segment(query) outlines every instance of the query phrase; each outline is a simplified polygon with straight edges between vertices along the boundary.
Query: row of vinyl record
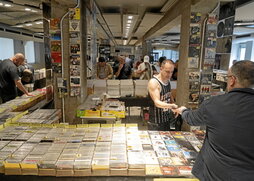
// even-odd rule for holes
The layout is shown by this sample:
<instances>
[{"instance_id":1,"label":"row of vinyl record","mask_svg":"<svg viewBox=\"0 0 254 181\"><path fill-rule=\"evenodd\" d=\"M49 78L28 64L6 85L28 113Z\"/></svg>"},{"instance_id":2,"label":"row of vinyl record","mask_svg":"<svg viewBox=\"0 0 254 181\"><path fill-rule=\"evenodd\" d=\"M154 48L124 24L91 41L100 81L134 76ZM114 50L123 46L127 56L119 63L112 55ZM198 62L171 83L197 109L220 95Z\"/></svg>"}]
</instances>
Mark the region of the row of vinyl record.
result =
<instances>
[{"instance_id":1,"label":"row of vinyl record","mask_svg":"<svg viewBox=\"0 0 254 181\"><path fill-rule=\"evenodd\" d=\"M106 175L124 175L136 176L153 175L190 176L193 163L197 154L202 144L192 132L169 132L147 131L138 131L138 127L129 127L109 125L105 127L71 128L54 128L16 127L8 127L0 131L0 137L2 141L0 141L0 171L8 175L18 175L22 174L35 175L69 176ZM22 135L30 135L30 138L27 137L27 141L13 141ZM15 134L15 138L10 136Z\"/></svg>"}]
</instances>

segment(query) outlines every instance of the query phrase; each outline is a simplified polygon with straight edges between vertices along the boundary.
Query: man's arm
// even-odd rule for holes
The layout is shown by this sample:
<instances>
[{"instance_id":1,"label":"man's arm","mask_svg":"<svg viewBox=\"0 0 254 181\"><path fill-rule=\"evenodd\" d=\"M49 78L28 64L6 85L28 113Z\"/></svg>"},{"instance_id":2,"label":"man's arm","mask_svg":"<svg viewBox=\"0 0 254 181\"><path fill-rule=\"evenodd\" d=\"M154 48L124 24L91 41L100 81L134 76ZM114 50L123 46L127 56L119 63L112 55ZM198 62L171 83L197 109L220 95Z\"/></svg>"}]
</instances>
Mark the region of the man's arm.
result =
<instances>
[{"instance_id":1,"label":"man's arm","mask_svg":"<svg viewBox=\"0 0 254 181\"><path fill-rule=\"evenodd\" d=\"M111 79L113 76L113 70L111 66L112 65L107 64L109 71L108 69L109 73L109 76L108 74L107 79Z\"/></svg>"},{"instance_id":2,"label":"man's arm","mask_svg":"<svg viewBox=\"0 0 254 181\"><path fill-rule=\"evenodd\" d=\"M118 77L120 73L122 68L123 68L124 64L119 64L117 72L115 74L116 77Z\"/></svg>"},{"instance_id":3,"label":"man's arm","mask_svg":"<svg viewBox=\"0 0 254 181\"><path fill-rule=\"evenodd\" d=\"M19 80L15 80L15 83L16 85L22 92L28 96L32 96L32 95L28 93L28 92L23 85L20 79Z\"/></svg>"},{"instance_id":4,"label":"man's arm","mask_svg":"<svg viewBox=\"0 0 254 181\"><path fill-rule=\"evenodd\" d=\"M169 104L161 101L160 98L160 86L156 80L154 79L150 79L149 83L148 84L148 90L151 97L156 107L161 108L165 108L174 109L178 107L176 104Z\"/></svg>"},{"instance_id":5,"label":"man's arm","mask_svg":"<svg viewBox=\"0 0 254 181\"><path fill-rule=\"evenodd\" d=\"M205 125L204 112L204 107L206 107L202 104L199 109L194 110L190 110L183 106L182 106L179 108L175 110L172 111L174 111L180 114L181 114L183 120L185 120L189 125L196 126Z\"/></svg>"}]
</instances>

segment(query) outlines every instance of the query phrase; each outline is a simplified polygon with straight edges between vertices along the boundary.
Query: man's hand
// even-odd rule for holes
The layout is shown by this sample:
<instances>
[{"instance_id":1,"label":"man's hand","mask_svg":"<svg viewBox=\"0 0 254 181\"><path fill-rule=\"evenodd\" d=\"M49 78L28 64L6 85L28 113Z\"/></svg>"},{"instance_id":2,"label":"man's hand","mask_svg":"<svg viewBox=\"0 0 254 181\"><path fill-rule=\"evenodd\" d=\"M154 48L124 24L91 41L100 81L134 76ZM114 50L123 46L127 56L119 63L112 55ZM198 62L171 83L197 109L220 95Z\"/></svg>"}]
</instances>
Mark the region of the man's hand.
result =
<instances>
[{"instance_id":1,"label":"man's hand","mask_svg":"<svg viewBox=\"0 0 254 181\"><path fill-rule=\"evenodd\" d=\"M173 111L173 112L181 115L184 110L187 109L186 107L182 106L176 109L171 110Z\"/></svg>"},{"instance_id":2,"label":"man's hand","mask_svg":"<svg viewBox=\"0 0 254 181\"><path fill-rule=\"evenodd\" d=\"M26 96L31 97L35 96L35 95L28 93L27 92Z\"/></svg>"},{"instance_id":3,"label":"man's hand","mask_svg":"<svg viewBox=\"0 0 254 181\"><path fill-rule=\"evenodd\" d=\"M168 104L171 106L168 108L173 109L177 109L178 107L178 105L174 104Z\"/></svg>"}]
</instances>

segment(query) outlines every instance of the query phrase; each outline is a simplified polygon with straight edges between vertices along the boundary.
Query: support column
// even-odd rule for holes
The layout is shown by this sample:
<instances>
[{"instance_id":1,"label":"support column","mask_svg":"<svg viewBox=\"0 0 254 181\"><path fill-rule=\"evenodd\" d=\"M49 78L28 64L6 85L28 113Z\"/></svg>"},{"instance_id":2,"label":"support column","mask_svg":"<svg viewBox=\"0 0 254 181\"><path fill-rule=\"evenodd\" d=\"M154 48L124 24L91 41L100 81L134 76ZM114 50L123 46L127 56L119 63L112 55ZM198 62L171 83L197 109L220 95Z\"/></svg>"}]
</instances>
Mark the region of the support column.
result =
<instances>
[{"instance_id":1,"label":"support column","mask_svg":"<svg viewBox=\"0 0 254 181\"><path fill-rule=\"evenodd\" d=\"M182 10L181 19L181 29L180 42L180 46L179 50L180 54L178 66L177 93L176 100L177 98L177 105L182 106L188 106L189 86L188 71L189 73L188 66L188 48L189 40L190 20L191 6L191 2L192 1L189 0L185 1L185 7L183 12ZM187 124L186 126L182 125L184 130L188 129L188 128Z\"/></svg>"}]
</instances>

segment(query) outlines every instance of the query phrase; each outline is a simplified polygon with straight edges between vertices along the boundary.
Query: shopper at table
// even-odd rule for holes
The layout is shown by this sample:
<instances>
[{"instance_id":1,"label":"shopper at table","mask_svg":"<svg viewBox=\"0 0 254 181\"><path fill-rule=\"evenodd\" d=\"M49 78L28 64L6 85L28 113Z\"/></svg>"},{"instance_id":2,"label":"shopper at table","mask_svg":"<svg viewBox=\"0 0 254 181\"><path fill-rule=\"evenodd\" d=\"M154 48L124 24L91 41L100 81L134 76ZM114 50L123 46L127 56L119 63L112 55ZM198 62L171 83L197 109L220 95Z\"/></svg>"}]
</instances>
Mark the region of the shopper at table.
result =
<instances>
[{"instance_id":1,"label":"shopper at table","mask_svg":"<svg viewBox=\"0 0 254 181\"><path fill-rule=\"evenodd\" d=\"M228 93L210 98L202 103L199 109L192 111L183 106L177 109L178 113L182 114L182 118L187 121L188 124L196 126L201 125L206 125L206 137L202 148L198 156L192 171L193 174L202 181L217 181L221 180L226 181L250 181L254 179L254 140L254 89L254 62L248 61L238 61L229 69L227 77L228 77L227 84Z\"/></svg>"},{"instance_id":2,"label":"shopper at table","mask_svg":"<svg viewBox=\"0 0 254 181\"><path fill-rule=\"evenodd\" d=\"M131 66L125 62L125 57L123 56L118 56L117 59L119 63L117 68L115 69L117 70L115 74L116 78L117 79L121 80L122 79L127 79L131 78L131 72L132 74Z\"/></svg>"},{"instance_id":3,"label":"shopper at table","mask_svg":"<svg viewBox=\"0 0 254 181\"><path fill-rule=\"evenodd\" d=\"M178 107L177 105L172 102L171 89L170 81L174 68L174 63L170 60L164 60L161 64L161 69L159 74L150 79L148 85L149 97L150 95L152 102L153 100L153 105L149 108L150 118L148 124L148 129L150 130L154 130L167 131L175 128L175 122L170 122L174 119L174 115L171 109L174 109Z\"/></svg>"},{"instance_id":4,"label":"shopper at table","mask_svg":"<svg viewBox=\"0 0 254 181\"><path fill-rule=\"evenodd\" d=\"M2 103L4 103L10 100L15 99L17 95L17 91L16 87L22 91L25 94L29 96L32 96L28 92L23 85L19 76L17 67L20 65L24 64L25 59L23 54L19 53L16 53L12 58L6 59L1 62L0 71L0 94L2 101Z\"/></svg>"},{"instance_id":5,"label":"shopper at table","mask_svg":"<svg viewBox=\"0 0 254 181\"><path fill-rule=\"evenodd\" d=\"M113 70L110 64L106 63L106 61L104 57L99 57L97 65L97 78L100 79L106 79L104 80L111 79L113 76Z\"/></svg>"}]
</instances>

